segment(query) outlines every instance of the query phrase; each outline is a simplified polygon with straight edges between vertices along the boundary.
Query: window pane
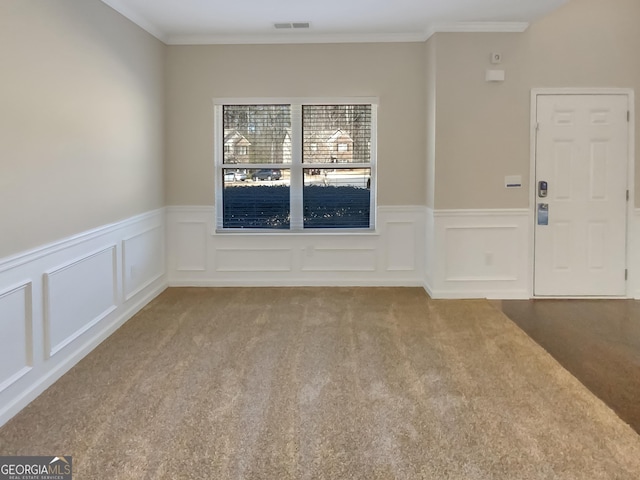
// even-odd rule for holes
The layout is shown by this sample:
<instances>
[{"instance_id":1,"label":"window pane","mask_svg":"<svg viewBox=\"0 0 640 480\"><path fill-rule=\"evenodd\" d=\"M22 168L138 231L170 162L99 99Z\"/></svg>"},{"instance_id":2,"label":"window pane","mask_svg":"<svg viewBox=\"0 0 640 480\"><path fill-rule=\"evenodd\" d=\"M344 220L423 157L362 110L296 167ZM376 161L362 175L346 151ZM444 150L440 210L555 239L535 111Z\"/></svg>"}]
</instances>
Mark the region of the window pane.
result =
<instances>
[{"instance_id":1,"label":"window pane","mask_svg":"<svg viewBox=\"0 0 640 480\"><path fill-rule=\"evenodd\" d=\"M304 223L304 228L370 228L370 169L304 169L303 205Z\"/></svg>"},{"instance_id":2,"label":"window pane","mask_svg":"<svg viewBox=\"0 0 640 480\"><path fill-rule=\"evenodd\" d=\"M224 153L223 162L227 164L242 163L265 163L269 164L284 163L291 163L291 105L224 105L223 110L223 144L222 148Z\"/></svg>"},{"instance_id":3,"label":"window pane","mask_svg":"<svg viewBox=\"0 0 640 480\"><path fill-rule=\"evenodd\" d=\"M225 168L223 176L223 228L275 229L288 229L290 224L290 209L289 205L290 187L290 171L286 169L245 169Z\"/></svg>"},{"instance_id":4,"label":"window pane","mask_svg":"<svg viewBox=\"0 0 640 480\"><path fill-rule=\"evenodd\" d=\"M303 161L307 163L370 163L371 127L371 105L304 105L303 110Z\"/></svg>"}]
</instances>

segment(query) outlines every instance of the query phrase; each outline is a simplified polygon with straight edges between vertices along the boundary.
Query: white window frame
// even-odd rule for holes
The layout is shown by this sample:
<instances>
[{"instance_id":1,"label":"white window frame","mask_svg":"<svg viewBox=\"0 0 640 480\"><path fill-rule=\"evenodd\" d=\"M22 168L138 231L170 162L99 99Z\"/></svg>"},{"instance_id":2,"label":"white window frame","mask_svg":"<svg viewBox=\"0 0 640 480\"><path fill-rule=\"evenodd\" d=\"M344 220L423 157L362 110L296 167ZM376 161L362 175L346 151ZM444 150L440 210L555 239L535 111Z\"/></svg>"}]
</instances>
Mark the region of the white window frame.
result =
<instances>
[{"instance_id":1,"label":"white window frame","mask_svg":"<svg viewBox=\"0 0 640 480\"><path fill-rule=\"evenodd\" d=\"M346 234L375 232L376 224L377 174L377 119L378 97L302 98L213 98L214 118L213 132L214 144L215 219L215 233L276 234L325 233L342 233ZM268 105L291 105L292 132L291 136L292 162L280 164L252 164L251 168L290 169L290 229L267 229L223 228L223 191L224 149L219 147L223 142L223 105ZM366 163L344 163L338 164L316 163L302 163L303 152L302 123L302 105L371 105L371 132L370 161ZM365 168L370 169L370 201L369 228L303 228L303 190L304 184L303 169L326 169L328 168L352 169ZM242 168L248 168L243 163ZM231 169L231 164L225 166Z\"/></svg>"}]
</instances>

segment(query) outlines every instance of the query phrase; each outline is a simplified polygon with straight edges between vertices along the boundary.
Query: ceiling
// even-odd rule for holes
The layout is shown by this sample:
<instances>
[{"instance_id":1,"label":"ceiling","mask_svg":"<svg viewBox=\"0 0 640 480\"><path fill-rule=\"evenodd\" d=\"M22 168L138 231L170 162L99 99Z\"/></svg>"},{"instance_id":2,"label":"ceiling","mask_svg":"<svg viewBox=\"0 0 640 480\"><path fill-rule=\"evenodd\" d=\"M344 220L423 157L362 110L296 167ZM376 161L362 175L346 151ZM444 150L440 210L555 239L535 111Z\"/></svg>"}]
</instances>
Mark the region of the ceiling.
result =
<instances>
[{"instance_id":1,"label":"ceiling","mask_svg":"<svg viewBox=\"0 0 640 480\"><path fill-rule=\"evenodd\" d=\"M450 31L472 31L517 32L526 30L529 23L551 12L569 0L314 0L101 0L167 44L235 44L258 43L307 43L424 41L435 32ZM275 29L274 24L283 22L310 22L310 29Z\"/></svg>"}]
</instances>

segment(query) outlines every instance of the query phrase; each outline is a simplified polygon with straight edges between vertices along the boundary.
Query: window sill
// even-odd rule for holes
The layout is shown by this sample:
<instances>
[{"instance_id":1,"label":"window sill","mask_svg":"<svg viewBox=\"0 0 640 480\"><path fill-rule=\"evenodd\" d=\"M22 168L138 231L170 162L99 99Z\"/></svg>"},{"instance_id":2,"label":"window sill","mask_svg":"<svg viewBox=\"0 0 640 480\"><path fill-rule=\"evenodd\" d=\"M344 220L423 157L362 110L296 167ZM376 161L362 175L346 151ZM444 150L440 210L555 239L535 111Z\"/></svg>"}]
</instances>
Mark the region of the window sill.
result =
<instances>
[{"instance_id":1,"label":"window sill","mask_svg":"<svg viewBox=\"0 0 640 480\"><path fill-rule=\"evenodd\" d=\"M222 230L216 229L211 232L212 236L220 235L223 236L282 236L282 235L289 236L380 236L380 232L375 229L307 229L302 231L280 230L243 229L226 229Z\"/></svg>"}]
</instances>

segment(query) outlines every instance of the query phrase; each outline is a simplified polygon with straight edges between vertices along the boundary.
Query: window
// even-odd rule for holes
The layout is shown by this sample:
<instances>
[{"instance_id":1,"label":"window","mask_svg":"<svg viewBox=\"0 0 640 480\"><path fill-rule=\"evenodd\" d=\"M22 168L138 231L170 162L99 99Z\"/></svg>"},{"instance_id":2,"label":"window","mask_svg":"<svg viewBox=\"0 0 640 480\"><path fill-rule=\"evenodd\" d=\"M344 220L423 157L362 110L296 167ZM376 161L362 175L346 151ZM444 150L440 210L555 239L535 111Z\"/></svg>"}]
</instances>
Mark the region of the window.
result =
<instances>
[{"instance_id":1,"label":"window","mask_svg":"<svg viewBox=\"0 0 640 480\"><path fill-rule=\"evenodd\" d=\"M365 103L353 102L230 102L216 102L215 155L217 183L216 194L217 230L277 230L300 231L307 229L372 229L374 225L375 120L376 104L370 100ZM236 155L230 155L226 148L228 144L235 145ZM240 168L246 175L232 175Z\"/></svg>"}]
</instances>

